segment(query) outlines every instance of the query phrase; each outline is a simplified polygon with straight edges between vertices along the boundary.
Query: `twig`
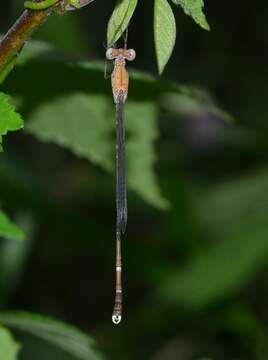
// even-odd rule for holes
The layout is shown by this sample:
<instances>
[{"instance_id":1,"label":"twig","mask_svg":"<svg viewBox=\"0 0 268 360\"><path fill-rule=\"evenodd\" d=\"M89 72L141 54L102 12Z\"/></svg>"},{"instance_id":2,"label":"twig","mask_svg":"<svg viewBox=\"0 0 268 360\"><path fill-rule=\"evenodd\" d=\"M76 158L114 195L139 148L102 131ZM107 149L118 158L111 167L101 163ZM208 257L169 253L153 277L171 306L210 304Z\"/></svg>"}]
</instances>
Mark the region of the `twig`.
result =
<instances>
[{"instance_id":1,"label":"twig","mask_svg":"<svg viewBox=\"0 0 268 360\"><path fill-rule=\"evenodd\" d=\"M17 56L20 51L24 45L25 42L32 34L43 22L52 11L51 7L50 9L45 10L41 11L37 11L25 10L20 17L10 29L4 37L0 43L0 72L6 67L15 56Z\"/></svg>"},{"instance_id":2,"label":"twig","mask_svg":"<svg viewBox=\"0 0 268 360\"><path fill-rule=\"evenodd\" d=\"M54 11L59 9L68 11L73 9L66 5L66 7L62 6L63 1L59 0L55 5L47 9L38 11L25 10L19 18L15 23L9 30L0 43L0 73L5 69L8 64L17 56L23 47L27 39L31 36L33 32L37 30L47 17ZM80 0L81 7L88 5L92 0ZM37 2L41 0L39 0L32 0Z\"/></svg>"}]
</instances>

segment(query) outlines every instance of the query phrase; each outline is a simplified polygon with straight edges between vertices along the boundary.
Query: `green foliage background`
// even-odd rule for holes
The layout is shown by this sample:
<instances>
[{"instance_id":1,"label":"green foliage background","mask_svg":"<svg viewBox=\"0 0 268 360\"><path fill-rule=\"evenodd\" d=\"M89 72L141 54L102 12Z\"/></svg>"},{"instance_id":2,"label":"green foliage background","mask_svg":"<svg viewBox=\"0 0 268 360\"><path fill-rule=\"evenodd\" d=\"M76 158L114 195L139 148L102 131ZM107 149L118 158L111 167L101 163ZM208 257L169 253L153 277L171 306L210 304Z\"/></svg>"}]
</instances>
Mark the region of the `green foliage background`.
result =
<instances>
[{"instance_id":1,"label":"green foliage background","mask_svg":"<svg viewBox=\"0 0 268 360\"><path fill-rule=\"evenodd\" d=\"M131 72L130 94L126 110L129 187L129 223L123 245L124 282L125 290L123 323L114 328L110 321L114 292L114 232L115 218L114 185L114 113L109 80L104 79L104 63L106 28L115 3L97 1L80 12L50 18L23 51L18 66L0 89L10 95L10 100L1 94L0 102L13 104L25 122L25 130L4 135L0 166L0 223L0 325L0 360L27 359L184 359L266 359L268 355L267 340L267 262L268 258L267 197L267 85L266 56L267 43L265 15L268 3L261 1L253 8L250 1L238 1L229 7L207 0L205 10L212 32L204 32L170 2L176 18L177 38L174 52L161 78L156 78L157 68L162 69L168 57L169 46L163 59L155 61L153 26L154 2L138 2L129 30L129 47L135 48L137 56ZM0 29L3 34L21 11L17 1L2 1L0 19ZM190 16L194 10L196 22L209 29L200 7L196 11L195 2L175 1ZM13 128L0 128L2 134L21 127L21 117L9 109L12 114ZM74 324L79 330L62 322Z\"/></svg>"}]
</instances>

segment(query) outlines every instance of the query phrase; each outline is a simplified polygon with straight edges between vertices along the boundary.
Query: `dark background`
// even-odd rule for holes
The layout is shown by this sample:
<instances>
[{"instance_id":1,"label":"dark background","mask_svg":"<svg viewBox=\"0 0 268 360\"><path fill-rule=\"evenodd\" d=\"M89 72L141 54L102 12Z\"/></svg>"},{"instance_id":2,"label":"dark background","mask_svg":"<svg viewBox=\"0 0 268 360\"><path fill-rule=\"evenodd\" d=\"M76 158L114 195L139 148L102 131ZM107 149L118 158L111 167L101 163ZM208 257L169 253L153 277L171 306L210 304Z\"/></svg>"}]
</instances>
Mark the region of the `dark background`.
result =
<instances>
[{"instance_id":1,"label":"dark background","mask_svg":"<svg viewBox=\"0 0 268 360\"><path fill-rule=\"evenodd\" d=\"M21 132L7 136L0 166L0 194L2 205L30 231L31 235L19 273L7 285L1 299L3 308L26 310L47 314L79 326L95 338L99 349L107 359L264 359L268 358L267 300L268 224L267 114L268 58L267 1L218 2L206 0L206 12L211 28L209 33L202 30L178 8L174 7L177 23L177 40L175 50L163 74L165 79L199 87L208 91L216 103L234 117L233 123L229 124L209 112L195 111L179 117L163 110L159 119L160 135L155 147L157 158L156 171L163 194L172 202L171 211L160 211L148 205L133 192L129 192L129 224L123 244L124 286L125 292L124 317L121 325L115 328L110 322L114 292L114 178L100 168L55 145L44 144L27 134ZM50 19L34 37L55 44L59 50L90 60L104 59L106 26L113 7L113 1L96 1L78 13ZM128 44L138 52L134 67L157 75L153 43L153 1L141 1L129 29ZM65 359L65 355L35 339L26 337L22 359ZM1 0L0 31L4 33L20 13L21 3Z\"/></svg>"}]
</instances>

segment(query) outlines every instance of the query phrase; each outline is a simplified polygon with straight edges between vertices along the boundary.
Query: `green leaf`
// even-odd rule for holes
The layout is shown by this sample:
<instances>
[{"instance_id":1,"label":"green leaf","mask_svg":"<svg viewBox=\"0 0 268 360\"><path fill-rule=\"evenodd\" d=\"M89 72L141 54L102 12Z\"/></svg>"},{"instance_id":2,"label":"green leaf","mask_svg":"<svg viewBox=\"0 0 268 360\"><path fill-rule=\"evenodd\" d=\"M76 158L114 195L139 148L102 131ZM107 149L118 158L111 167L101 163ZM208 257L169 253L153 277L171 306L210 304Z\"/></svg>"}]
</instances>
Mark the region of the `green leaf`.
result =
<instances>
[{"instance_id":1,"label":"green leaf","mask_svg":"<svg viewBox=\"0 0 268 360\"><path fill-rule=\"evenodd\" d=\"M17 65L22 65L28 62L33 58L38 56L38 57L42 58L42 57L47 55L53 51L54 50L55 52L55 48L49 43L48 43L41 41L36 40L34 41L30 41L26 43L17 59Z\"/></svg>"},{"instance_id":2,"label":"green leaf","mask_svg":"<svg viewBox=\"0 0 268 360\"><path fill-rule=\"evenodd\" d=\"M199 309L223 300L249 283L258 271L267 264L268 254L268 229L267 225L268 217L268 200L262 196L268 191L268 185L267 181L268 171L266 169L215 187L208 190L199 195L200 191L192 196L196 199L195 209L204 232L212 239L210 246L194 255L182 268L167 279L161 290L161 296L171 303Z\"/></svg>"},{"instance_id":3,"label":"green leaf","mask_svg":"<svg viewBox=\"0 0 268 360\"><path fill-rule=\"evenodd\" d=\"M161 74L171 55L175 44L176 36L176 24L173 12L167 0L155 0L154 13L154 29L155 45L157 61L159 74Z\"/></svg>"},{"instance_id":4,"label":"green leaf","mask_svg":"<svg viewBox=\"0 0 268 360\"><path fill-rule=\"evenodd\" d=\"M170 276L163 285L158 293L162 300L170 304L179 305L196 309L200 309L225 299L249 283L254 275L267 263L268 253L268 244L267 239L268 235L267 220L266 214L261 216L259 215L252 217L235 227L222 238L219 239L217 243L205 250L198 252L182 269Z\"/></svg>"},{"instance_id":5,"label":"green leaf","mask_svg":"<svg viewBox=\"0 0 268 360\"><path fill-rule=\"evenodd\" d=\"M9 331L5 328L1 326L0 327L0 358L4 360L17 360L18 358L17 356L20 348L19 343L15 342L12 336Z\"/></svg>"},{"instance_id":6,"label":"green leaf","mask_svg":"<svg viewBox=\"0 0 268 360\"><path fill-rule=\"evenodd\" d=\"M196 195L197 199L197 208L201 216L199 216L201 224L205 230L207 229L212 235L217 234L221 236L232 227L237 227L242 221L242 225L252 214L262 214L268 211L268 199L264 198L263 195L268 192L268 185L267 181L268 171L266 168L252 174L238 178L210 188Z\"/></svg>"},{"instance_id":7,"label":"green leaf","mask_svg":"<svg viewBox=\"0 0 268 360\"><path fill-rule=\"evenodd\" d=\"M161 209L169 209L169 202L162 196L158 185L155 176L153 169L156 159L154 148L154 141L158 138L157 119L157 111L153 102L141 102L129 101L126 105L126 128L129 135L127 141L127 162L129 163L128 170L128 180L129 186L133 188L147 202Z\"/></svg>"},{"instance_id":8,"label":"green leaf","mask_svg":"<svg viewBox=\"0 0 268 360\"><path fill-rule=\"evenodd\" d=\"M50 99L47 103L42 104L29 116L29 120L26 125L26 130L44 142L53 142L71 150L77 155L88 159L96 164L101 164L106 170L112 170L112 147L113 141L111 134L114 123L113 103L109 99L99 95L90 95L81 93L77 93L68 96Z\"/></svg>"},{"instance_id":9,"label":"green leaf","mask_svg":"<svg viewBox=\"0 0 268 360\"><path fill-rule=\"evenodd\" d=\"M107 46L109 47L113 45L122 35L128 26L137 5L138 0L117 0L116 5L108 24L107 33Z\"/></svg>"},{"instance_id":10,"label":"green leaf","mask_svg":"<svg viewBox=\"0 0 268 360\"><path fill-rule=\"evenodd\" d=\"M204 91L196 88L192 88L191 94L196 94L196 98L193 96L189 96L189 93L184 95L170 94L164 98L162 105L168 112L172 108L172 112L181 116L192 116L197 113L209 113L214 115L227 123L234 123L234 118L230 114L216 106L211 96ZM199 101L195 101L198 96Z\"/></svg>"},{"instance_id":11,"label":"green leaf","mask_svg":"<svg viewBox=\"0 0 268 360\"><path fill-rule=\"evenodd\" d=\"M2 136L7 134L8 131L14 131L22 128L23 126L23 121L21 117L18 113L15 112L14 107L10 104L9 99L9 97L3 93L0 92L0 152L2 149Z\"/></svg>"},{"instance_id":12,"label":"green leaf","mask_svg":"<svg viewBox=\"0 0 268 360\"><path fill-rule=\"evenodd\" d=\"M112 135L115 130L115 120L114 105L111 99L100 95L91 95L79 93L64 97L53 99L39 106L36 111L32 113L26 126L27 131L34 135L43 141L48 142L52 141L69 149L79 156L84 157L96 164L100 165L109 171L113 171L114 167L114 155L115 143ZM157 135L157 115L155 107L152 102L144 102L142 103L130 101L126 104L126 127L129 132L129 137L127 141L128 175L128 185L149 203L159 208L166 209L169 203L162 196L156 181L153 167L155 162L154 149L153 145Z\"/></svg>"},{"instance_id":13,"label":"green leaf","mask_svg":"<svg viewBox=\"0 0 268 360\"><path fill-rule=\"evenodd\" d=\"M1 86L9 74L13 69L16 63L17 58L15 56L0 72L0 86Z\"/></svg>"},{"instance_id":14,"label":"green leaf","mask_svg":"<svg viewBox=\"0 0 268 360\"><path fill-rule=\"evenodd\" d=\"M233 334L238 336L245 345L245 347L252 351L252 357L255 359L262 359L264 353L268 353L268 346L267 341L268 335L267 330L265 324L259 316L255 312L250 306L238 303L237 304L232 302L230 305L225 307L220 313L217 318L217 324L220 328ZM254 344L254 347L253 347L249 344Z\"/></svg>"},{"instance_id":15,"label":"green leaf","mask_svg":"<svg viewBox=\"0 0 268 360\"><path fill-rule=\"evenodd\" d=\"M54 320L48 317L38 315L24 312L0 312L0 323L10 327L41 338L59 347L68 353L74 356L78 359L85 360L103 359L94 349L94 341L89 337L78 329L72 326L59 321Z\"/></svg>"},{"instance_id":16,"label":"green leaf","mask_svg":"<svg viewBox=\"0 0 268 360\"><path fill-rule=\"evenodd\" d=\"M11 294L16 288L24 272L25 265L31 250L31 236L33 225L30 218L24 216L20 216L19 221L25 230L27 234L25 237L24 241L11 241L8 239L3 239L0 243L0 307L6 304Z\"/></svg>"},{"instance_id":17,"label":"green leaf","mask_svg":"<svg viewBox=\"0 0 268 360\"><path fill-rule=\"evenodd\" d=\"M0 237L2 237L17 240L23 240L25 236L24 232L9 220L7 216L1 211L0 212Z\"/></svg>"},{"instance_id":18,"label":"green leaf","mask_svg":"<svg viewBox=\"0 0 268 360\"><path fill-rule=\"evenodd\" d=\"M203 0L172 0L176 5L180 5L183 9L185 13L194 19L194 21L204 29L209 31L210 27L206 19L205 15L203 11L204 4Z\"/></svg>"}]
</instances>

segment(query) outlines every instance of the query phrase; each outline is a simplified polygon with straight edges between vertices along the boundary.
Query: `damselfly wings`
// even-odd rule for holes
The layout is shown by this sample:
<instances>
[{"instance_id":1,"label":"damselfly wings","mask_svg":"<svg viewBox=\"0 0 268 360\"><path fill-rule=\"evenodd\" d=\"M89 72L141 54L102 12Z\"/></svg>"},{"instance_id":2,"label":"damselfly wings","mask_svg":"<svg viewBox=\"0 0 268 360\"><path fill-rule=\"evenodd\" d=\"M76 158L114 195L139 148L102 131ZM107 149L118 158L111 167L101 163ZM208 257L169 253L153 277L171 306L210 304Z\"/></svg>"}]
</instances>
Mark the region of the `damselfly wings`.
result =
<instances>
[{"instance_id":1,"label":"damselfly wings","mask_svg":"<svg viewBox=\"0 0 268 360\"><path fill-rule=\"evenodd\" d=\"M116 222L116 269L115 302L114 309L112 317L112 321L117 324L121 321L122 315L122 282L121 243L122 236L125 232L127 223L127 200L126 179L125 156L125 138L124 115L124 104L128 95L129 77L126 68L126 60L131 61L135 59L136 55L135 51L132 49L119 49L109 48L106 52L106 59L114 61L114 67L111 78L114 102L116 106L116 122L117 134L116 157L116 207L117 211Z\"/></svg>"}]
</instances>

